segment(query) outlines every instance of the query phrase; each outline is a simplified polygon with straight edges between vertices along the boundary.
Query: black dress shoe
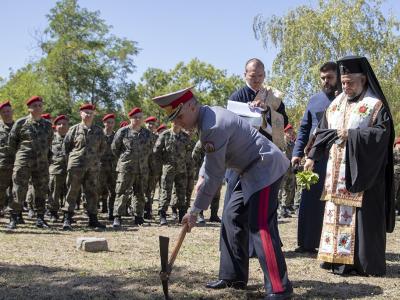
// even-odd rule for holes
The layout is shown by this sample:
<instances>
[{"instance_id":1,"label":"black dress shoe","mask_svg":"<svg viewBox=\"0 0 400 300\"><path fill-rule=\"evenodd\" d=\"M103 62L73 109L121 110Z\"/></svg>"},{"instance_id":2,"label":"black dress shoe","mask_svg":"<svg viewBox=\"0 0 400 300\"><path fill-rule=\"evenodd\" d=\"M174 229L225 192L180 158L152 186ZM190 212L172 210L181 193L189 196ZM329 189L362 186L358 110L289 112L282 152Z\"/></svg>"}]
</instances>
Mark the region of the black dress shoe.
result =
<instances>
[{"instance_id":1,"label":"black dress shoe","mask_svg":"<svg viewBox=\"0 0 400 300\"><path fill-rule=\"evenodd\" d=\"M246 289L247 284L246 283L242 281L238 281L224 280L220 279L222 280L218 280L210 282L206 284L206 288L215 289L233 288L236 289Z\"/></svg>"},{"instance_id":2,"label":"black dress shoe","mask_svg":"<svg viewBox=\"0 0 400 300\"><path fill-rule=\"evenodd\" d=\"M294 251L297 253L308 253L315 254L319 252L314 248L307 249L301 246L297 247Z\"/></svg>"},{"instance_id":3,"label":"black dress shoe","mask_svg":"<svg viewBox=\"0 0 400 300\"><path fill-rule=\"evenodd\" d=\"M291 285L290 287L286 287L288 288L284 291L279 293L270 293L265 296L264 300L282 300L291 299L293 294L293 289Z\"/></svg>"},{"instance_id":4,"label":"black dress shoe","mask_svg":"<svg viewBox=\"0 0 400 300\"><path fill-rule=\"evenodd\" d=\"M326 270L332 270L333 264L328 262L323 262L320 264L320 268Z\"/></svg>"}]
</instances>

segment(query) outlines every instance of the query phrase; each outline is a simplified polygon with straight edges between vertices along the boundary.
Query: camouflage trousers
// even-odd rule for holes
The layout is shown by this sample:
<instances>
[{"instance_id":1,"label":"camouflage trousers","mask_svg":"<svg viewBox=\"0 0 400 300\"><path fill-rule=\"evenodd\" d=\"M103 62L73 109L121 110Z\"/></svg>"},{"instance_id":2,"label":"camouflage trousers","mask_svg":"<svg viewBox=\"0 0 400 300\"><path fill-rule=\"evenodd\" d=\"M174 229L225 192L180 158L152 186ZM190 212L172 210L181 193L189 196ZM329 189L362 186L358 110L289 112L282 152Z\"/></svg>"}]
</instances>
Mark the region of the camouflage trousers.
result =
<instances>
[{"instance_id":1,"label":"camouflage trousers","mask_svg":"<svg viewBox=\"0 0 400 300\"><path fill-rule=\"evenodd\" d=\"M31 181L34 191L33 196L34 200L33 201L34 205L33 206L37 214L44 214L45 210L45 199L48 189L48 167L44 163L41 167L37 167L15 166L13 170L12 178L13 184L13 200L9 205L11 213L19 214L22 210L23 204L27 197L29 181Z\"/></svg>"},{"instance_id":2,"label":"camouflage trousers","mask_svg":"<svg viewBox=\"0 0 400 300\"><path fill-rule=\"evenodd\" d=\"M175 191L176 197L176 209L183 210L187 209L186 204L186 196L187 176L186 172L181 173L177 173L173 167L168 165L164 165L161 180L161 193L159 203L159 211L167 211L169 205L171 200L173 186Z\"/></svg>"},{"instance_id":3,"label":"camouflage trousers","mask_svg":"<svg viewBox=\"0 0 400 300\"><path fill-rule=\"evenodd\" d=\"M289 207L294 205L294 201L296 189L296 180L295 175L291 169L289 167L289 169L285 174L283 177L279 191L278 197L280 204L281 207Z\"/></svg>"},{"instance_id":4,"label":"camouflage trousers","mask_svg":"<svg viewBox=\"0 0 400 300\"><path fill-rule=\"evenodd\" d=\"M0 210L4 209L10 202L11 200L12 180L12 175L13 171L12 168L1 168L0 166Z\"/></svg>"},{"instance_id":5,"label":"camouflage trousers","mask_svg":"<svg viewBox=\"0 0 400 300\"><path fill-rule=\"evenodd\" d=\"M60 209L59 208L64 206L64 203L67 192L67 187L66 182L67 174L50 174L49 183L48 209L52 212L56 212Z\"/></svg>"},{"instance_id":6,"label":"camouflage trousers","mask_svg":"<svg viewBox=\"0 0 400 300\"><path fill-rule=\"evenodd\" d=\"M161 172L150 172L148 176L147 187L146 185L145 196L145 200L146 204L145 205L149 210L151 213L151 209L153 202L156 186L160 179Z\"/></svg>"},{"instance_id":7,"label":"camouflage trousers","mask_svg":"<svg viewBox=\"0 0 400 300\"><path fill-rule=\"evenodd\" d=\"M116 195L116 186L117 174L114 167L113 169L111 165L109 166L103 167L100 169L99 180L100 184L99 189L99 202L101 202L103 207L113 208L114 206Z\"/></svg>"},{"instance_id":8,"label":"camouflage trousers","mask_svg":"<svg viewBox=\"0 0 400 300\"><path fill-rule=\"evenodd\" d=\"M193 193L195 177L191 174L188 174L187 176L186 187L185 200L184 204L183 209L187 210L190 206L192 193ZM174 187L171 202L170 204L172 209L177 209L178 198L176 193L176 189L174 185Z\"/></svg>"},{"instance_id":9,"label":"camouflage trousers","mask_svg":"<svg viewBox=\"0 0 400 300\"><path fill-rule=\"evenodd\" d=\"M68 212L73 213L75 209L76 203L80 192L82 187L82 193L84 193L86 201L86 209L89 214L97 215L98 195L98 178L99 168L92 168L88 167L84 168L77 167L73 167L67 171L67 180L66 178L67 192L65 202L63 209L64 212Z\"/></svg>"},{"instance_id":10,"label":"camouflage trousers","mask_svg":"<svg viewBox=\"0 0 400 300\"><path fill-rule=\"evenodd\" d=\"M139 217L143 217L144 207L145 204L144 191L147 185L148 174L134 174L126 172L118 172L116 184L116 197L114 207L114 217L124 216L129 200L132 199L132 203L134 215Z\"/></svg>"}]
</instances>

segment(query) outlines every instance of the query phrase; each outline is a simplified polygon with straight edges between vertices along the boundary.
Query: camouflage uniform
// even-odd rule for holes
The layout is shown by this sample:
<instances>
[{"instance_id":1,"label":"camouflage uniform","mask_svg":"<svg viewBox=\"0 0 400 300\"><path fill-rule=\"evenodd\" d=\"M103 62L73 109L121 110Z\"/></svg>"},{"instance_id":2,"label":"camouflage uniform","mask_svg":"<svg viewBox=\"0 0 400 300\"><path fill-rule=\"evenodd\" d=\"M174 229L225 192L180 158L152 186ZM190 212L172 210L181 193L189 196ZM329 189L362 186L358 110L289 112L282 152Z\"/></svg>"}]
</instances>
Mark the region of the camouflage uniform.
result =
<instances>
[{"instance_id":1,"label":"camouflage uniform","mask_svg":"<svg viewBox=\"0 0 400 300\"><path fill-rule=\"evenodd\" d=\"M187 208L190 206L191 198L192 193L194 188L195 172L195 163L192 157L192 152L195 146L196 142L190 138L190 136L185 133L188 137L189 141L186 148L186 161L187 179L186 188L185 207ZM174 211L175 209L176 211L177 206L176 208L177 200L176 189L173 189L172 199L170 204Z\"/></svg>"},{"instance_id":2,"label":"camouflage uniform","mask_svg":"<svg viewBox=\"0 0 400 300\"><path fill-rule=\"evenodd\" d=\"M148 182L146 188L145 194L146 200L145 209L147 218L150 218L152 213L152 206L156 185L158 180L159 180L161 173L161 166L159 161L158 163L154 156L152 152L149 156L149 169ZM159 136L150 131L151 139L151 149L153 148L157 140L158 137Z\"/></svg>"},{"instance_id":3,"label":"camouflage uniform","mask_svg":"<svg viewBox=\"0 0 400 300\"><path fill-rule=\"evenodd\" d=\"M30 116L21 118L15 122L9 136L9 146L12 153L15 153L15 158L12 178L13 182L13 200L9 206L12 214L18 214L22 211L22 207L27 195L29 179L31 180L35 193L34 206L38 216L43 216L45 211L45 197L48 189L49 151L53 136L53 132L51 124L48 120L42 119L36 121Z\"/></svg>"},{"instance_id":4,"label":"camouflage uniform","mask_svg":"<svg viewBox=\"0 0 400 300\"><path fill-rule=\"evenodd\" d=\"M63 147L63 152L67 159L67 191L65 203L63 211L73 215L81 187L82 185L82 191L85 195L86 199L86 209L89 216L97 216L98 194L98 180L100 165L100 158L106 147L106 143L102 128L96 125L87 128L82 122L71 127L68 131L65 137Z\"/></svg>"},{"instance_id":5,"label":"camouflage uniform","mask_svg":"<svg viewBox=\"0 0 400 300\"><path fill-rule=\"evenodd\" d=\"M395 206L398 211L400 211L400 149L396 149L396 147L393 151L394 174L394 183L395 195L395 199L396 203Z\"/></svg>"},{"instance_id":6,"label":"camouflage uniform","mask_svg":"<svg viewBox=\"0 0 400 300\"><path fill-rule=\"evenodd\" d=\"M107 206L110 219L113 215L113 211L116 194L115 195L116 179L117 175L116 170L117 159L112 152L111 147L115 134L114 132L108 136L104 130L106 141L106 148L104 153L101 158L100 177L99 176L100 187L99 196L102 203L103 212L107 212Z\"/></svg>"},{"instance_id":7,"label":"camouflage uniform","mask_svg":"<svg viewBox=\"0 0 400 300\"><path fill-rule=\"evenodd\" d=\"M180 218L183 216L187 209L185 202L187 179L186 158L187 146L189 142L188 135L180 131L179 133L175 134L172 129L168 129L159 136L153 150L156 160L163 163L161 182L161 194L159 204L159 209L160 215L165 216L168 206L170 202L173 185L175 184L175 188L177 197L177 201L176 205L179 210Z\"/></svg>"},{"instance_id":8,"label":"camouflage uniform","mask_svg":"<svg viewBox=\"0 0 400 300\"><path fill-rule=\"evenodd\" d=\"M294 173L292 167L289 168L283 177L278 195L280 203L280 214L288 215L283 211L294 205L294 201L296 189L296 178ZM291 160L294 146L295 143L292 141L287 141L285 136L286 148L284 152L289 160Z\"/></svg>"},{"instance_id":9,"label":"camouflage uniform","mask_svg":"<svg viewBox=\"0 0 400 300\"><path fill-rule=\"evenodd\" d=\"M0 120L0 211L4 209L5 207L11 200L10 190L12 189L12 176L14 157L8 146L9 133L10 133L13 124L7 124Z\"/></svg>"},{"instance_id":10,"label":"camouflage uniform","mask_svg":"<svg viewBox=\"0 0 400 300\"><path fill-rule=\"evenodd\" d=\"M198 174L198 172L203 162L205 154L205 151L200 141L197 141L197 142L194 147L192 153L192 157L194 161L196 170L195 173ZM210 205L211 215L212 219L213 218L217 217L218 209L219 211L220 194L222 186L222 182L221 185L217 191Z\"/></svg>"},{"instance_id":11,"label":"camouflage uniform","mask_svg":"<svg viewBox=\"0 0 400 300\"><path fill-rule=\"evenodd\" d=\"M50 178L49 179L49 191L48 208L51 213L54 214L58 213L59 208L63 206L65 198L67 191L66 183L67 173L67 161L63 151L64 136L61 136L57 131L54 135L51 147L51 155L49 171Z\"/></svg>"},{"instance_id":12,"label":"camouflage uniform","mask_svg":"<svg viewBox=\"0 0 400 300\"><path fill-rule=\"evenodd\" d=\"M149 168L148 159L151 152L151 133L147 128L142 128L138 131L133 130L131 126L127 126L119 129L115 135L112 145L112 150L114 154L118 159L117 168L116 197L114 208L114 217L119 217L125 214L127 202L130 196L129 193L133 190L133 208L135 217L142 218L143 216L145 202L144 193L147 184Z\"/></svg>"}]
</instances>

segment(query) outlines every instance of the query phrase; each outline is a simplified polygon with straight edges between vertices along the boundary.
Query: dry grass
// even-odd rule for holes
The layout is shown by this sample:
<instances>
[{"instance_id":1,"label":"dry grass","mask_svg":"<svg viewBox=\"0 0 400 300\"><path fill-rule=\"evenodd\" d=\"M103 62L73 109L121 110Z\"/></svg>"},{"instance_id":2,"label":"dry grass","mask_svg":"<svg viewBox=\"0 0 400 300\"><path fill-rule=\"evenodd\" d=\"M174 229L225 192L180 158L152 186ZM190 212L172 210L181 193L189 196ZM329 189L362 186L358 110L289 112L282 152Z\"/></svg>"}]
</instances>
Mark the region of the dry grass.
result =
<instances>
[{"instance_id":1,"label":"dry grass","mask_svg":"<svg viewBox=\"0 0 400 300\"><path fill-rule=\"evenodd\" d=\"M13 233L8 233L3 229L7 219L0 219L0 299L164 299L158 273L160 264L158 246L158 235L171 236L170 249L179 233L180 228L174 225L167 228L161 228L154 223L147 227L126 226L123 231L114 231L109 227L105 232L86 231L86 219L80 216L73 232L62 232L60 223L51 230L36 230L32 220L21 226ZM290 277L295 289L295 299L313 298L318 299L345 299L353 298L400 299L400 257L399 253L400 237L400 228L396 229L395 233L388 235L387 259L388 265L388 275L382 278L370 277L341 277L320 269L318 261L313 257L298 254L293 251L296 246L297 218L287 219L279 225ZM251 266L249 287L248 291L238 291L231 289L220 291L210 291L203 287L205 282L217 278L219 265L219 225L209 224L208 226L196 228L192 233L188 234L176 261L170 283L170 292L175 299L263 299L262 272L256 260L251 260ZM83 236L106 237L111 251L100 253L87 253L75 249L76 238ZM125 224L132 223L126 219Z\"/></svg>"}]
</instances>

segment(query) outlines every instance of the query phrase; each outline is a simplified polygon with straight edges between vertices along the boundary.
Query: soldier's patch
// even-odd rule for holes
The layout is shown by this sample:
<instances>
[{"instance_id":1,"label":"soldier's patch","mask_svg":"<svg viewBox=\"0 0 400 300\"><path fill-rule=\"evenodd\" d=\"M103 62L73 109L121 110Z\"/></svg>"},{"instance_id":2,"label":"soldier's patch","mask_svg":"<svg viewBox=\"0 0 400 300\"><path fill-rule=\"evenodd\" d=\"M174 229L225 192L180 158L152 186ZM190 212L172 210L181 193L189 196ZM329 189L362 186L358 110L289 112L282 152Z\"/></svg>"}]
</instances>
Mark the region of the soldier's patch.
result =
<instances>
[{"instance_id":1,"label":"soldier's patch","mask_svg":"<svg viewBox=\"0 0 400 300\"><path fill-rule=\"evenodd\" d=\"M203 146L205 152L207 153L211 153L215 151L214 143L210 141L206 142L205 142Z\"/></svg>"}]
</instances>

